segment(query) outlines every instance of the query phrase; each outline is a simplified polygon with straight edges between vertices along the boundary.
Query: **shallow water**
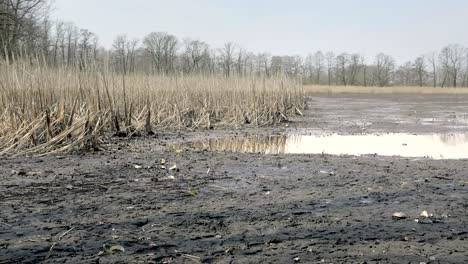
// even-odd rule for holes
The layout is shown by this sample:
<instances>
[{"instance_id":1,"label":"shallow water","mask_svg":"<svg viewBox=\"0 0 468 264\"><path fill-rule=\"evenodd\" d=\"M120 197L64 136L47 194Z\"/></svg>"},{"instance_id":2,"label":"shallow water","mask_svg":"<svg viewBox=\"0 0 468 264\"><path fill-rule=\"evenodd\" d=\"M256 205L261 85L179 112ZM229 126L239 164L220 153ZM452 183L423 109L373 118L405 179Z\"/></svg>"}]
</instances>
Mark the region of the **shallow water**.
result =
<instances>
[{"instance_id":1,"label":"shallow water","mask_svg":"<svg viewBox=\"0 0 468 264\"><path fill-rule=\"evenodd\" d=\"M200 150L241 152L246 153L285 154L318 154L322 153L336 155L362 155L375 154L383 156L422 157L437 159L463 159L468 158L468 133L430 134L420 135L396 133L397 134L386 134L378 135L374 134L360 135L342 135L334 134L322 136L312 135L289 135L261 136L246 138L234 138L212 139L191 142L186 145L190 148Z\"/></svg>"}]
</instances>

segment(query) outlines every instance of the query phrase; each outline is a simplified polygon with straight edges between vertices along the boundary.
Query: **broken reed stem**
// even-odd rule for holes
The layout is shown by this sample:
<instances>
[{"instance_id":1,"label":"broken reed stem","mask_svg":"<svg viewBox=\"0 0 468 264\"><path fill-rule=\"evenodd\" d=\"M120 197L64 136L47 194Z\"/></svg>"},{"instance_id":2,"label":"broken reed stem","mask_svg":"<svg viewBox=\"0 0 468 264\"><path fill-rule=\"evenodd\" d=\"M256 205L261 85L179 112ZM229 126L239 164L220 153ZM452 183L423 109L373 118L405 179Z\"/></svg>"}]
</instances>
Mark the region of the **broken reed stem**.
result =
<instances>
[{"instance_id":1,"label":"broken reed stem","mask_svg":"<svg viewBox=\"0 0 468 264\"><path fill-rule=\"evenodd\" d=\"M300 80L280 76L271 78L254 76L245 77L235 76L230 77L201 75L167 76L153 76L136 73L122 75L100 68L80 70L69 68L53 68L43 67L20 61L6 63L0 61L0 89L2 93L0 103L0 153L5 155L67 151L83 148L95 148L105 135L117 134L128 136L141 133L152 134L154 130L195 129L212 128L216 126L232 127L246 124L261 126L277 123L289 116L300 112L304 107L304 91Z\"/></svg>"}]
</instances>

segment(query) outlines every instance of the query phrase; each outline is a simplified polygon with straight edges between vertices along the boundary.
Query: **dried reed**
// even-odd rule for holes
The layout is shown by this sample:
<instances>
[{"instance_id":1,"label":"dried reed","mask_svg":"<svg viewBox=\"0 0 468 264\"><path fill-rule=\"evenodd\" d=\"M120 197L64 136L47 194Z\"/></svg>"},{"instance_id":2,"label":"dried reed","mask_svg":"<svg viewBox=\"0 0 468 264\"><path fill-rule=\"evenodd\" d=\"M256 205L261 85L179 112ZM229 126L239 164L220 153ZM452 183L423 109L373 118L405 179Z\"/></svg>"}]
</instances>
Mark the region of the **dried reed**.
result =
<instances>
[{"instance_id":1,"label":"dried reed","mask_svg":"<svg viewBox=\"0 0 468 264\"><path fill-rule=\"evenodd\" d=\"M247 124L258 126L273 124L285 119L288 115L299 113L304 106L304 90L300 80L283 77L266 78L262 77L231 77L194 75L184 76L157 76L138 73L123 75L117 74L103 67L96 67L83 71L67 68L49 68L45 66L32 66L29 62L19 61L12 63L4 62L0 64L0 154L11 154L46 153L66 151L82 148L98 148L102 140L113 134L128 136L170 129L209 129L219 125L231 127Z\"/></svg>"}]
</instances>

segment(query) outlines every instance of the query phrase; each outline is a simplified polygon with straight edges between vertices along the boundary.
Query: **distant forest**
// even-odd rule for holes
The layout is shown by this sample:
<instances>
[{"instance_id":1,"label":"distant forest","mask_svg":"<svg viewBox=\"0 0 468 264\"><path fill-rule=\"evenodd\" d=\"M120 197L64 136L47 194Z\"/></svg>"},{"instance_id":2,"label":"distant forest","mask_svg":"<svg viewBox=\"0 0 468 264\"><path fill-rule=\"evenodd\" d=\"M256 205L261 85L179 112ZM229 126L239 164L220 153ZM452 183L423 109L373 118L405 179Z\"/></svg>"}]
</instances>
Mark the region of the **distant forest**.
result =
<instances>
[{"instance_id":1,"label":"distant forest","mask_svg":"<svg viewBox=\"0 0 468 264\"><path fill-rule=\"evenodd\" d=\"M318 51L305 56L276 56L269 53L251 53L233 42L226 42L223 47L212 47L203 41L191 39L183 39L166 32L152 32L140 39L130 39L125 35L119 35L115 37L112 48L108 49L102 47L96 34L86 29L79 28L73 23L61 21L51 21L50 16L50 2L46 0L0 0L0 56L5 60L11 61L20 58L27 58L33 63L45 63L51 67L76 67L81 70L97 67L107 67L119 73L128 74L135 72L170 75L175 74L221 74L228 76L262 75L267 76L282 74L299 77L307 84L335 85L384 86L423 86L446 87L468 87L468 49L462 45L451 44L438 51L419 56L413 60L398 66L391 55L379 53L370 61L360 54L324 52Z\"/></svg>"}]
</instances>

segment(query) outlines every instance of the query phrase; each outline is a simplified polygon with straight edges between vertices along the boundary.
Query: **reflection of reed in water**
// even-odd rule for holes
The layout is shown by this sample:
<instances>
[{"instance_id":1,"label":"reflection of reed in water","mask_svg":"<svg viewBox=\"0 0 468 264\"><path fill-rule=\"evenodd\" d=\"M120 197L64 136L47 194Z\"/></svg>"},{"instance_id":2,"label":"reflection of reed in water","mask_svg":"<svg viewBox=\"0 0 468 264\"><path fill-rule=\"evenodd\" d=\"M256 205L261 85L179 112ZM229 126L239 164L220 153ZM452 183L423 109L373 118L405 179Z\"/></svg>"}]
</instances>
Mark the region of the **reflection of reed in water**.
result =
<instances>
[{"instance_id":1,"label":"reflection of reed in water","mask_svg":"<svg viewBox=\"0 0 468 264\"><path fill-rule=\"evenodd\" d=\"M221 151L242 152L247 153L257 153L274 154L285 153L286 149L286 136L282 135L276 136L259 136L248 138L237 138L215 139L211 139L202 141L198 141L190 143L190 147L196 149L200 150Z\"/></svg>"},{"instance_id":2,"label":"reflection of reed in water","mask_svg":"<svg viewBox=\"0 0 468 264\"><path fill-rule=\"evenodd\" d=\"M462 144L468 142L468 134L450 133L444 133L436 136L445 144L454 146Z\"/></svg>"}]
</instances>

